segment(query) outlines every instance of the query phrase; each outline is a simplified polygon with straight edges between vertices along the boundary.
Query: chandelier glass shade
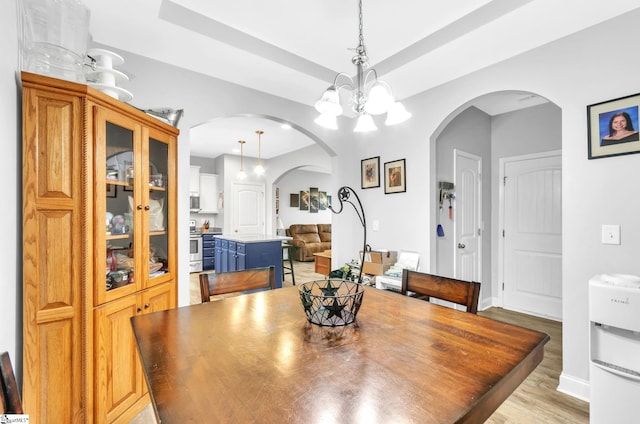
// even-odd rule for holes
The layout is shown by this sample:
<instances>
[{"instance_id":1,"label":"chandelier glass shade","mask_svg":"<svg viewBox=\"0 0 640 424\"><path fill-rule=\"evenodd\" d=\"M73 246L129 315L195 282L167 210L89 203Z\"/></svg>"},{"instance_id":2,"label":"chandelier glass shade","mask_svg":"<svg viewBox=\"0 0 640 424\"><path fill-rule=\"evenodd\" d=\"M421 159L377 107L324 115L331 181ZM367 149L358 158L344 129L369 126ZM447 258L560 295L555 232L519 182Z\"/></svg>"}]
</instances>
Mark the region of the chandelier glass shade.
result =
<instances>
[{"instance_id":1,"label":"chandelier glass shade","mask_svg":"<svg viewBox=\"0 0 640 424\"><path fill-rule=\"evenodd\" d=\"M352 58L352 62L356 67L355 79L345 73L337 74L332 85L327 89L315 104L315 109L321 114L313 121L327 129L337 129L337 117L343 113L343 108L340 101L340 90L345 89L351 92L350 101L351 107L358 117L354 132L364 132L378 130L371 115L387 114L385 125L394 125L406 121L411 115L402 104L394 99L390 86L378 78L375 69L370 68L364 43L362 9L362 0L359 0L359 43L355 50L357 54ZM345 82L339 85L340 80Z\"/></svg>"}]
</instances>

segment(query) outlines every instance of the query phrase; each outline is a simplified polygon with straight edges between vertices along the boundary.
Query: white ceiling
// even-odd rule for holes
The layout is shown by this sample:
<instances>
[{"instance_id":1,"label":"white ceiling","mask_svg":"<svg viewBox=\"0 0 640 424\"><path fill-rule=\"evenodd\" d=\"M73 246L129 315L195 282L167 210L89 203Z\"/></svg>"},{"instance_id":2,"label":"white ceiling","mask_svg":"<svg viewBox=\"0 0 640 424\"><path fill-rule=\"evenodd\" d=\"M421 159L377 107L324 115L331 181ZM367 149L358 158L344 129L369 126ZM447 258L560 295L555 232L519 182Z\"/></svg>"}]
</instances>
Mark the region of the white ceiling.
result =
<instances>
[{"instance_id":1,"label":"white ceiling","mask_svg":"<svg viewBox=\"0 0 640 424\"><path fill-rule=\"evenodd\" d=\"M337 72L355 73L355 67L351 63L354 48L358 43L358 13L356 0L224 0L83 0L91 12L90 31L95 42L188 69L308 105L312 105L333 80ZM431 1L419 0L363 0L364 36L368 55L379 76L391 85L395 97L401 100L601 22L640 7L639 0L485 0ZM286 140L299 148L300 136L310 145L311 141L296 130L282 131L277 123L255 118L211 119L194 129L190 136L192 155L214 157L237 146L237 139L257 140L255 129L264 129L262 157L269 158L283 153L291 147L276 148L280 141ZM492 115L533 105L545 101L526 93L514 93L509 96L492 97L479 100L476 106Z\"/></svg>"}]
</instances>

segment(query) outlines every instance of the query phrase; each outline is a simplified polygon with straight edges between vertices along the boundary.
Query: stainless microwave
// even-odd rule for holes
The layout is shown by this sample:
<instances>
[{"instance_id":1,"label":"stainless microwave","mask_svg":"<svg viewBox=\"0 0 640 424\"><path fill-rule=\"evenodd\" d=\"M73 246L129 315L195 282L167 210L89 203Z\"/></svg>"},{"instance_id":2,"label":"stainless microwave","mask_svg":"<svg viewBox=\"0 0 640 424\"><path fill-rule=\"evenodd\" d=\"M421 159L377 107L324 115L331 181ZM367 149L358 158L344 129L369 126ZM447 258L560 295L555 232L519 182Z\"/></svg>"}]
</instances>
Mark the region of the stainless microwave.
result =
<instances>
[{"instance_id":1,"label":"stainless microwave","mask_svg":"<svg viewBox=\"0 0 640 424\"><path fill-rule=\"evenodd\" d=\"M200 197L196 195L191 194L190 197L190 211L192 212L196 212L200 211Z\"/></svg>"}]
</instances>

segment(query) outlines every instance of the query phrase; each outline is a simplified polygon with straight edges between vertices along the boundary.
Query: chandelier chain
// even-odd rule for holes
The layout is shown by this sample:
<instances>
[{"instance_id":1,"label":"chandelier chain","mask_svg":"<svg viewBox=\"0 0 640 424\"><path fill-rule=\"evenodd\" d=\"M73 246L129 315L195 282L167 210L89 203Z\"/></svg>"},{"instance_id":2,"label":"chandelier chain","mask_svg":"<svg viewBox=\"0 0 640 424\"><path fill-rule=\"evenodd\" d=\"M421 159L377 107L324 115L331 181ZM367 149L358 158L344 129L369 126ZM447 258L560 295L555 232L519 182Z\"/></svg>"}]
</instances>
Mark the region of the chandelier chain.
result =
<instances>
[{"instance_id":1,"label":"chandelier chain","mask_svg":"<svg viewBox=\"0 0 640 424\"><path fill-rule=\"evenodd\" d=\"M366 56L366 52L364 43L363 28L363 19L362 4L362 0L359 0L359 44L356 50L359 55L363 55Z\"/></svg>"}]
</instances>

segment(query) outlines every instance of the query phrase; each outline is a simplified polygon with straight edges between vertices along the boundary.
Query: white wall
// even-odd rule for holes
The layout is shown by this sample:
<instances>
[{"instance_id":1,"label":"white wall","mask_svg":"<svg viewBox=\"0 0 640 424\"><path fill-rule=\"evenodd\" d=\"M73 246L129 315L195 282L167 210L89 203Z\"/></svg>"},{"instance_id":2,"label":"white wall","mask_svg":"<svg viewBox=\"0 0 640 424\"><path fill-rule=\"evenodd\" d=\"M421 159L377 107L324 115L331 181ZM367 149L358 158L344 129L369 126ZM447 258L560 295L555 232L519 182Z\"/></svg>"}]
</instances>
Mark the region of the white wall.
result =
<instances>
[{"instance_id":1,"label":"white wall","mask_svg":"<svg viewBox=\"0 0 640 424\"><path fill-rule=\"evenodd\" d=\"M309 191L309 187L316 187L319 191L323 191L331 193L332 184L330 174L317 172L313 172L298 170L294 170L282 176L276 185L279 189L280 197L280 217L286 229L293 224L308 224L331 223L332 213L329 209L320 210L316 213L312 213L308 210L303 211L296 207L290 207L290 194L293 193L298 195L301 190Z\"/></svg>"}]
</instances>

